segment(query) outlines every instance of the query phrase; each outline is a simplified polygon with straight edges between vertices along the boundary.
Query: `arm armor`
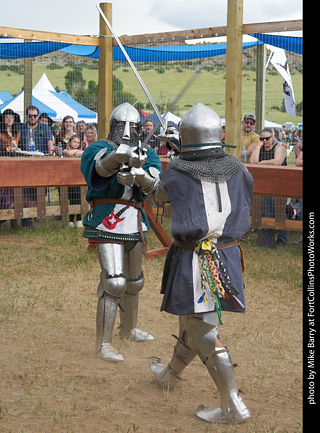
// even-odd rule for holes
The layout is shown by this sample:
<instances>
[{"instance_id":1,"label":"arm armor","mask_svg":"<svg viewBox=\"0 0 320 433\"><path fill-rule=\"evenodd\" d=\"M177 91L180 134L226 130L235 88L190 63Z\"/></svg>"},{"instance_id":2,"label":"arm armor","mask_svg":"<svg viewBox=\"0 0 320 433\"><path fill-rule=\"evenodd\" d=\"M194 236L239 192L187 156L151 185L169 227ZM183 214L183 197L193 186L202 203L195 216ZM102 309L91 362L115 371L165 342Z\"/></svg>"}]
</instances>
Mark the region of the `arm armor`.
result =
<instances>
[{"instance_id":1,"label":"arm armor","mask_svg":"<svg viewBox=\"0 0 320 433\"><path fill-rule=\"evenodd\" d=\"M169 200L166 192L159 178L154 190L153 195L154 202L158 205L169 204Z\"/></svg>"},{"instance_id":2,"label":"arm armor","mask_svg":"<svg viewBox=\"0 0 320 433\"><path fill-rule=\"evenodd\" d=\"M103 149L97 153L95 157L95 169L98 174L103 177L109 177L116 172L119 168L122 162L121 161L116 153L116 151L106 152L106 149Z\"/></svg>"},{"instance_id":3,"label":"arm armor","mask_svg":"<svg viewBox=\"0 0 320 433\"><path fill-rule=\"evenodd\" d=\"M95 159L95 167L96 171L100 176L104 177L108 177L114 174L119 168L123 163L129 163L130 166L135 167L141 167L145 163L146 159L146 155L139 155L136 151L138 146L132 147L125 144L121 144L116 150L110 152L106 152L106 149L103 149L96 154Z\"/></svg>"},{"instance_id":4,"label":"arm armor","mask_svg":"<svg viewBox=\"0 0 320 433\"><path fill-rule=\"evenodd\" d=\"M141 168L137 169L133 169L134 171L135 178L135 182L142 190L148 194L152 193L156 187L159 181L159 170L158 170L154 167L149 167L148 171L144 170Z\"/></svg>"},{"instance_id":5,"label":"arm armor","mask_svg":"<svg viewBox=\"0 0 320 433\"><path fill-rule=\"evenodd\" d=\"M153 199L157 205L162 204L170 202L169 201L168 197L160 180L159 176L160 172L154 167L150 167L149 172L139 169L139 174L137 174L138 170L136 170L135 183L140 187L148 194L153 193Z\"/></svg>"}]
</instances>

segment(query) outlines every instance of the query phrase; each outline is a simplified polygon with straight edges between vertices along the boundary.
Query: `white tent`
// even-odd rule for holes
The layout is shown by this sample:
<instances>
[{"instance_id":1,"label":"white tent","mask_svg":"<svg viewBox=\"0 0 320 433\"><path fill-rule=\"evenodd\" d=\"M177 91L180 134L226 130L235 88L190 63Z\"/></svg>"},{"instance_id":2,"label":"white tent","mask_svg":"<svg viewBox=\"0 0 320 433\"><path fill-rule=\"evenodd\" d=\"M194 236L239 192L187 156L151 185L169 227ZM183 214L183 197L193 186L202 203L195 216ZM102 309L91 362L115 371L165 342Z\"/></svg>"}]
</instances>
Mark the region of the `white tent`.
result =
<instances>
[{"instance_id":1,"label":"white tent","mask_svg":"<svg viewBox=\"0 0 320 433\"><path fill-rule=\"evenodd\" d=\"M90 110L76 101L66 92L57 93L45 74L45 72L32 90L33 104L38 107L41 113L45 112L55 121L60 121L67 115L71 115L75 121L83 120L86 122L97 122L97 113ZM19 114L22 122L24 121L24 94L22 91L18 96L0 106L0 112L4 111L5 109L10 108Z\"/></svg>"}]
</instances>

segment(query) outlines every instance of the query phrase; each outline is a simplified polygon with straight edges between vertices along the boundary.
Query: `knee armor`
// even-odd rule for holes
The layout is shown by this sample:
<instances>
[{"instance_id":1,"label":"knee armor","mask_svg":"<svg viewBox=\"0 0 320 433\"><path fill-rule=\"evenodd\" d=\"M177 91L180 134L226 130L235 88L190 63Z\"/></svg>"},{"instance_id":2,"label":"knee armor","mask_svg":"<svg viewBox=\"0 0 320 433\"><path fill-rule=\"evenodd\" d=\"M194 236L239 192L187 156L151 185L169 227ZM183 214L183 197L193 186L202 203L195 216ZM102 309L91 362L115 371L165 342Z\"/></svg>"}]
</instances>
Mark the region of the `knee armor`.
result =
<instances>
[{"instance_id":1,"label":"knee armor","mask_svg":"<svg viewBox=\"0 0 320 433\"><path fill-rule=\"evenodd\" d=\"M121 244L101 243L103 244L97 244L99 259L102 271L97 293L98 297L102 297L104 292L105 292L115 298L119 299L124 293L126 289L126 279L124 273L123 263L124 251L124 246Z\"/></svg>"},{"instance_id":2,"label":"knee armor","mask_svg":"<svg viewBox=\"0 0 320 433\"><path fill-rule=\"evenodd\" d=\"M216 312L210 312L208 313L201 313L182 316L183 321L185 327L188 334L188 344L192 350L203 356L208 357L214 355L215 349L216 339L218 335L217 321L217 317Z\"/></svg>"},{"instance_id":3,"label":"knee armor","mask_svg":"<svg viewBox=\"0 0 320 433\"><path fill-rule=\"evenodd\" d=\"M144 284L144 278L142 270L142 262L143 246L142 242L138 242L133 244L129 243L126 245L124 259L124 273L127 281L125 293L131 295L135 295L139 293L142 289Z\"/></svg>"}]
</instances>

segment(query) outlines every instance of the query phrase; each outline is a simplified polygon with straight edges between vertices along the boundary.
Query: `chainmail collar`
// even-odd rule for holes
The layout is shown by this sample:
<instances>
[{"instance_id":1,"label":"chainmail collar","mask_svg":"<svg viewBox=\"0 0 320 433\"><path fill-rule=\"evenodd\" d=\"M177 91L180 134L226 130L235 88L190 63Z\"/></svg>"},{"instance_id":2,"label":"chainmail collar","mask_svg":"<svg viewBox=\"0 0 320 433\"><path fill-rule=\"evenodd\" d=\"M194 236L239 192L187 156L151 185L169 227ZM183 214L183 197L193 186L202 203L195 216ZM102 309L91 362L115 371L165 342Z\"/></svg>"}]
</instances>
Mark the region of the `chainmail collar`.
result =
<instances>
[{"instance_id":1,"label":"chainmail collar","mask_svg":"<svg viewBox=\"0 0 320 433\"><path fill-rule=\"evenodd\" d=\"M113 150L117 150L119 146L119 145L114 142L108 137L105 141L109 144L115 149Z\"/></svg>"},{"instance_id":2,"label":"chainmail collar","mask_svg":"<svg viewBox=\"0 0 320 433\"><path fill-rule=\"evenodd\" d=\"M167 167L175 169L188 174L197 180L213 183L219 183L227 181L230 177L239 171L242 167L242 163L238 158L231 154L225 154L225 156L217 158L212 158L212 157L199 160L186 160L179 157L175 158L169 162Z\"/></svg>"}]
</instances>

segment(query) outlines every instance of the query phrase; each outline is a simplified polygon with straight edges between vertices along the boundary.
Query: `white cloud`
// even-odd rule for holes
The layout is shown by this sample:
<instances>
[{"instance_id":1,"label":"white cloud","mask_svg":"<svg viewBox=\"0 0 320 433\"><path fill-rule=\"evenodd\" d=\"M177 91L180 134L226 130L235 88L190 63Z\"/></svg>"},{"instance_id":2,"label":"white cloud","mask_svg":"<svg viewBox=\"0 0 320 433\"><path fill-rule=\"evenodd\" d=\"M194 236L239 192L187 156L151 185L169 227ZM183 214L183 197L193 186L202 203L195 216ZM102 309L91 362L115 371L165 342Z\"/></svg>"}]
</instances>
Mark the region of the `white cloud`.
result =
<instances>
[{"instance_id":1,"label":"white cloud","mask_svg":"<svg viewBox=\"0 0 320 433\"><path fill-rule=\"evenodd\" d=\"M227 25L227 0L148 0L113 0L112 5L113 18L112 24L117 35L164 32L176 29L188 29ZM30 3L24 0L14 0L14 3L2 0L1 5L0 26L65 33L85 35L98 34L99 30L99 15L96 5L100 0L55 0L53 4L50 0L34 0ZM244 8L243 22L248 23L295 19L302 18L302 0L243 0Z\"/></svg>"}]
</instances>

